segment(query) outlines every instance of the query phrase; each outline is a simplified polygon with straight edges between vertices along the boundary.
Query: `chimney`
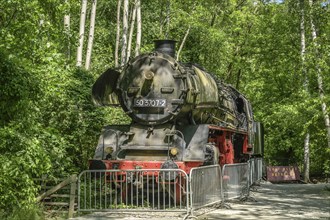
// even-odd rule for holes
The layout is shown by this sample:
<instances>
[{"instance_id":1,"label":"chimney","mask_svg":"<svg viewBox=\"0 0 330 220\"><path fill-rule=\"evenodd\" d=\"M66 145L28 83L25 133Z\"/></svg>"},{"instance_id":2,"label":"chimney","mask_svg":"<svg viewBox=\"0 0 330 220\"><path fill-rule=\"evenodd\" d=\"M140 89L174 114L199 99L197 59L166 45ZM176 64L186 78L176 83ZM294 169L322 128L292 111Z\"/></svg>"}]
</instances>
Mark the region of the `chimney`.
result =
<instances>
[{"instance_id":1,"label":"chimney","mask_svg":"<svg viewBox=\"0 0 330 220\"><path fill-rule=\"evenodd\" d=\"M154 43L155 47L155 51L166 54L174 58L175 58L175 47L176 41L174 40L155 40Z\"/></svg>"}]
</instances>

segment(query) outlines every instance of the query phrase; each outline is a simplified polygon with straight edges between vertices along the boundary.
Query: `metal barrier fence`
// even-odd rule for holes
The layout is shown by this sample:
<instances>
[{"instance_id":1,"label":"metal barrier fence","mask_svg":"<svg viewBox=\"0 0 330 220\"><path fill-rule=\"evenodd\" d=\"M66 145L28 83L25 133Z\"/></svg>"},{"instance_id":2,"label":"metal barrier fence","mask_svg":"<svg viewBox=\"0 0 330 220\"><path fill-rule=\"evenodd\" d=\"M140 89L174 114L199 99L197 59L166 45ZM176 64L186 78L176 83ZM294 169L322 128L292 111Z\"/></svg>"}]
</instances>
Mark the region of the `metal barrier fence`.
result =
<instances>
[{"instance_id":1,"label":"metal barrier fence","mask_svg":"<svg viewBox=\"0 0 330 220\"><path fill-rule=\"evenodd\" d=\"M195 168L191 169L190 176L190 192L191 210L192 212L197 209L202 207L210 205L214 203L222 202L222 181L221 169L219 165L213 165L211 166L207 166Z\"/></svg>"},{"instance_id":2,"label":"metal barrier fence","mask_svg":"<svg viewBox=\"0 0 330 220\"><path fill-rule=\"evenodd\" d=\"M175 169L157 169L153 170L149 169L142 169L140 170L86 170L81 173L78 178L78 212L87 211L141 211L146 211L150 210L155 211L188 212L189 212L188 181L188 176L183 170Z\"/></svg>"},{"instance_id":3,"label":"metal barrier fence","mask_svg":"<svg viewBox=\"0 0 330 220\"><path fill-rule=\"evenodd\" d=\"M249 169L250 173L249 178L249 185L251 185L256 182L261 180L262 178L262 169L263 163L262 158L254 158L249 160L249 164L250 168Z\"/></svg>"},{"instance_id":4,"label":"metal barrier fence","mask_svg":"<svg viewBox=\"0 0 330 220\"><path fill-rule=\"evenodd\" d=\"M223 166L222 178L223 182L223 192L224 198L225 200L230 199L239 198L248 195L249 191L249 164L247 163L242 163L238 164L227 164Z\"/></svg>"},{"instance_id":5,"label":"metal barrier fence","mask_svg":"<svg viewBox=\"0 0 330 220\"><path fill-rule=\"evenodd\" d=\"M199 208L230 199L239 198L249 195L249 187L255 182L262 178L262 158L253 158L246 163L234 164L227 164L223 166L222 171L219 165L205 166L191 169L189 177L185 171L178 169L149 169L127 170L86 170L81 173L78 178L78 212L91 211L120 211L118 212L140 211L184 212L188 215Z\"/></svg>"},{"instance_id":6,"label":"metal barrier fence","mask_svg":"<svg viewBox=\"0 0 330 220\"><path fill-rule=\"evenodd\" d=\"M263 173L263 160L264 159L260 158L255 159L257 160L257 179L258 181L262 179Z\"/></svg>"}]
</instances>

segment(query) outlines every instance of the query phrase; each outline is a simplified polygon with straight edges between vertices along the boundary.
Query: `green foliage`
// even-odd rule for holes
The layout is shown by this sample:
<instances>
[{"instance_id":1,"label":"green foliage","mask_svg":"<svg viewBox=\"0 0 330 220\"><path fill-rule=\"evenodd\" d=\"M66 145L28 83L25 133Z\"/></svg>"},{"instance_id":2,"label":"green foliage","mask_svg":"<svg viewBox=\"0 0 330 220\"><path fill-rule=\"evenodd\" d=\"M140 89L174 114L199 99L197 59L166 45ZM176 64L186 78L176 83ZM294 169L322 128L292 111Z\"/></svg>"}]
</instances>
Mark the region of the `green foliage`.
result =
<instances>
[{"instance_id":1,"label":"green foliage","mask_svg":"<svg viewBox=\"0 0 330 220\"><path fill-rule=\"evenodd\" d=\"M0 183L0 209L10 210L14 207L24 207L34 201L37 188L35 187L31 177L39 176L40 173L47 173L50 168L50 160L45 149L43 147L43 142L39 138L38 132L40 128L37 121L38 115L38 108L36 104L37 100L36 97L40 91L40 87L38 86L38 82L33 75L21 67L17 66L15 62L9 58L4 54L0 54L0 72L3 85L1 89L1 112L4 112L1 116L0 139L0 168L1 172Z\"/></svg>"},{"instance_id":2,"label":"green foliage","mask_svg":"<svg viewBox=\"0 0 330 220\"><path fill-rule=\"evenodd\" d=\"M283 165L292 164L296 164L302 167L303 161L303 146L306 133L309 132L311 136L310 146L311 164L311 175L323 175L329 172L325 165L329 160L324 153L327 146L325 132L323 117L321 110L321 104L317 88L317 79L316 68L318 62L324 62L326 59L315 59L315 53L309 53L313 51L313 45L310 40L311 36L310 26L306 24L306 31L307 57L306 61L307 71L307 77L309 83L308 94L304 89L304 83L306 79L302 69L300 53L300 10L297 4L293 1L286 1L285 4L267 4L260 8L258 14L263 20L258 22L255 31L255 37L251 38L253 43L256 47L253 53L253 61L252 65L256 65L249 74L245 78L246 82L243 90L252 101L256 118L264 123L266 128L266 147L265 152L267 161L271 164ZM329 89L324 82L329 82L329 78L326 74L323 76L326 97L327 101L329 97ZM309 24L310 17L307 14L305 22ZM323 65L322 73L327 73L327 68ZM319 17L315 17L315 22L319 22ZM320 15L321 18L326 11L322 11ZM324 44L327 40L322 38ZM327 53L322 52L320 53L326 55ZM321 27L320 32L323 31Z\"/></svg>"}]
</instances>

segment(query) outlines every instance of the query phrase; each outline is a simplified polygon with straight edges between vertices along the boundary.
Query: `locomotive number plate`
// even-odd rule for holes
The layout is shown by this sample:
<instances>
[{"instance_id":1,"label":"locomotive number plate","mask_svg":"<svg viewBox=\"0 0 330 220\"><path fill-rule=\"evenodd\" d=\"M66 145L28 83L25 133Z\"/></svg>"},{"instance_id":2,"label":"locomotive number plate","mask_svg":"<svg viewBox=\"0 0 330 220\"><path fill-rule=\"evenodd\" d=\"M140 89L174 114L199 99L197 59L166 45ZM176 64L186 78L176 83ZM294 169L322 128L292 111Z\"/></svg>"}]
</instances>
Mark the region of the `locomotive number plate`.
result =
<instances>
[{"instance_id":1,"label":"locomotive number plate","mask_svg":"<svg viewBox=\"0 0 330 220\"><path fill-rule=\"evenodd\" d=\"M134 102L134 106L137 107L164 107L162 108L166 107L166 99L135 99Z\"/></svg>"}]
</instances>

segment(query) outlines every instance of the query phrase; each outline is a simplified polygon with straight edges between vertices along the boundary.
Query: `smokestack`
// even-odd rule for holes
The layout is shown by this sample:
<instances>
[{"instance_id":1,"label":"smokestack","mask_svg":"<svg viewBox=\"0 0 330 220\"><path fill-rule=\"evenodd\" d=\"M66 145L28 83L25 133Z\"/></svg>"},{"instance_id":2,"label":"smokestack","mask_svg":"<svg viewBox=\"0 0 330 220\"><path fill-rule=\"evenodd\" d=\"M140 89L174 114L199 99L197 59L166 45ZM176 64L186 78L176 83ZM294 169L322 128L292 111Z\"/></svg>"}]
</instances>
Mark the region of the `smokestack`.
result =
<instances>
[{"instance_id":1,"label":"smokestack","mask_svg":"<svg viewBox=\"0 0 330 220\"><path fill-rule=\"evenodd\" d=\"M163 53L169 55L174 58L175 58L175 47L176 41L174 40L155 40L154 43L155 47L155 51Z\"/></svg>"}]
</instances>

